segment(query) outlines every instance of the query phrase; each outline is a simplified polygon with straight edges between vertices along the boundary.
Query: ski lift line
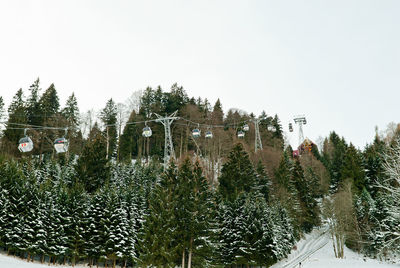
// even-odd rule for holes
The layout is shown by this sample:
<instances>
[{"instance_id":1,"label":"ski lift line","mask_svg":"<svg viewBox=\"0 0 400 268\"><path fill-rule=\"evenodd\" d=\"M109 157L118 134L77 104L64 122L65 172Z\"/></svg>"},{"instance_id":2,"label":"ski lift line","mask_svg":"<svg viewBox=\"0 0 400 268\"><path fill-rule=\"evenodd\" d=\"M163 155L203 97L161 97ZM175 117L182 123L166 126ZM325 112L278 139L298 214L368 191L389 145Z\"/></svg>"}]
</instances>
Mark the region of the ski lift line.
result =
<instances>
[{"instance_id":1,"label":"ski lift line","mask_svg":"<svg viewBox=\"0 0 400 268\"><path fill-rule=\"evenodd\" d=\"M0 124L17 126L21 126L21 128L15 127L9 127L6 129L23 129L27 128L35 130L63 130L66 128L64 127L55 127L47 126L33 125L25 124L0 121ZM202 123L198 123L183 117L176 117L176 120L182 120L199 127L208 128L221 128L230 127L254 121L252 120L254 119L249 119L240 121L235 123L232 123L224 125L214 125ZM128 122L124 124L127 125L132 125L143 124L151 122L157 122L160 120L158 119L150 119L148 120ZM117 127L118 124L107 124L109 125L105 125L105 127ZM187 126L187 124L183 124L176 122L175 125ZM80 129L75 127L71 128L71 127L68 129ZM257 120L261 120L265 118L259 118L261 119L257 119Z\"/></svg>"},{"instance_id":2,"label":"ski lift line","mask_svg":"<svg viewBox=\"0 0 400 268\"><path fill-rule=\"evenodd\" d=\"M238 125L249 122L251 122L251 119L249 119L237 122L238 123L232 123L224 125L212 125L204 123L198 123L182 117L180 119L188 122L196 126L200 126L207 127L215 128L219 127L221 128L233 126Z\"/></svg>"},{"instance_id":3,"label":"ski lift line","mask_svg":"<svg viewBox=\"0 0 400 268\"><path fill-rule=\"evenodd\" d=\"M19 126L24 126L24 128L35 129L47 129L62 130L66 128L67 127L57 127L41 126L37 125L23 124L19 123L5 122L0 122L0 124L12 125ZM10 129L12 128L8 128L6 129Z\"/></svg>"},{"instance_id":4,"label":"ski lift line","mask_svg":"<svg viewBox=\"0 0 400 268\"><path fill-rule=\"evenodd\" d=\"M13 130L22 130L26 129L33 130L49 130L47 129L54 130L65 130L65 128L39 128L23 127L9 127L6 129Z\"/></svg>"}]
</instances>

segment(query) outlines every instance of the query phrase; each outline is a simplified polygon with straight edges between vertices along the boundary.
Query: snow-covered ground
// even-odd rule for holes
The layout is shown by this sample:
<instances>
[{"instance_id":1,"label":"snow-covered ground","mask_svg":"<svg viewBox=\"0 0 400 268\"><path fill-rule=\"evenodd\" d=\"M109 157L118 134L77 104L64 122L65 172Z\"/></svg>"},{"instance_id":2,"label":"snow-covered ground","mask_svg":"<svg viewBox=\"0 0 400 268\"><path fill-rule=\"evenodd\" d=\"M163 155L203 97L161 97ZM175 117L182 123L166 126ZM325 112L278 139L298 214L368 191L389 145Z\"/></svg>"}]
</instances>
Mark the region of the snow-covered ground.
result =
<instances>
[{"instance_id":1,"label":"snow-covered ground","mask_svg":"<svg viewBox=\"0 0 400 268\"><path fill-rule=\"evenodd\" d=\"M293 250L291 254L285 259L272 266L272 268L298 268L300 262L302 263L301 268L356 268L360 267L371 268L375 267L382 268L389 268L400 267L400 264L392 264L378 261L373 259L365 258L361 255L354 252L345 247L344 259L339 259L335 258L333 249L332 240L330 239L326 228L316 229L310 234L309 234L297 244L297 250Z\"/></svg>"},{"instance_id":2,"label":"snow-covered ground","mask_svg":"<svg viewBox=\"0 0 400 268\"><path fill-rule=\"evenodd\" d=\"M42 264L39 262L33 262L35 263L29 262L29 263L25 260L16 257L8 256L1 252L0 257L0 268L42 268L47 267L47 268L51 267L66 268L70 268L73 266L65 266L61 265L53 266L54 265L49 266L48 264ZM83 266L84 265L77 265L74 267L88 267L87 265Z\"/></svg>"}]
</instances>

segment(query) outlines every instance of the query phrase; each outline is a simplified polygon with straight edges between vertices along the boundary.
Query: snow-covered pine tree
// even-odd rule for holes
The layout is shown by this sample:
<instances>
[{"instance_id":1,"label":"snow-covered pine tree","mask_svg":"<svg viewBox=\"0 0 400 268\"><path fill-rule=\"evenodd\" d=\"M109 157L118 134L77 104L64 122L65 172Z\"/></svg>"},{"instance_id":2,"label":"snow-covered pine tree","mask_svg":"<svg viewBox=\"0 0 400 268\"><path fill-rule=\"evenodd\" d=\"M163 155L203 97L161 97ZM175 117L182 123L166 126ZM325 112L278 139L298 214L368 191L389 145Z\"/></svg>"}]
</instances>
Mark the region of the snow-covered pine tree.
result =
<instances>
[{"instance_id":1,"label":"snow-covered pine tree","mask_svg":"<svg viewBox=\"0 0 400 268\"><path fill-rule=\"evenodd\" d=\"M298 198L300 202L301 212L298 218L302 230L307 233L311 231L313 227L319 224L319 210L317 202L313 194L313 188L315 185L310 182L306 180L303 169L300 163L300 161L296 160L294 166L292 173L293 182L298 194Z\"/></svg>"},{"instance_id":2,"label":"snow-covered pine tree","mask_svg":"<svg viewBox=\"0 0 400 268\"><path fill-rule=\"evenodd\" d=\"M156 266L173 267L180 264L179 259L181 255L173 250L176 248L176 242L173 235L175 231L176 219L174 218L173 193L176 186L177 174L177 168L172 162L170 166L162 176L160 180L156 185L150 197L149 204L149 213L145 220L140 239L139 241L140 251L139 261L142 266Z\"/></svg>"},{"instance_id":3,"label":"snow-covered pine tree","mask_svg":"<svg viewBox=\"0 0 400 268\"><path fill-rule=\"evenodd\" d=\"M257 175L256 188L257 188L256 191L260 193L268 203L269 200L270 194L270 189L272 185L271 181L261 161L259 161L256 168Z\"/></svg>"},{"instance_id":4,"label":"snow-covered pine tree","mask_svg":"<svg viewBox=\"0 0 400 268\"><path fill-rule=\"evenodd\" d=\"M112 260L113 268L115 268L116 261L122 259L122 258L127 250L128 244L129 227L127 214L125 209L126 205L123 199L122 201L115 191L115 189L109 189L110 193L110 199L108 204L108 210L110 211L109 226L108 226L109 233L105 242L107 258L108 259Z\"/></svg>"},{"instance_id":5,"label":"snow-covered pine tree","mask_svg":"<svg viewBox=\"0 0 400 268\"><path fill-rule=\"evenodd\" d=\"M83 189L80 188L78 184L70 190L67 210L70 216L69 218L70 220L66 233L68 238L68 247L70 255L72 265L74 266L84 255L84 231L85 224L84 219L86 218L87 206L87 201L88 199Z\"/></svg>"},{"instance_id":6,"label":"snow-covered pine tree","mask_svg":"<svg viewBox=\"0 0 400 268\"><path fill-rule=\"evenodd\" d=\"M255 186L257 178L257 175L247 153L245 151L242 144L238 143L238 144L234 146L228 157L228 161L223 165L221 175L219 179L220 184L218 190L220 195L225 199L232 201L236 199L240 194L245 193L249 193Z\"/></svg>"},{"instance_id":7,"label":"snow-covered pine tree","mask_svg":"<svg viewBox=\"0 0 400 268\"><path fill-rule=\"evenodd\" d=\"M96 192L91 196L90 201L87 208L88 208L86 216L85 225L86 225L85 230L85 243L84 247L85 249L84 253L88 258L89 262L89 266L92 267L94 263L99 259L100 255L100 243L101 243L99 231L100 231L100 221L102 217L102 209L105 205L103 201L99 192Z\"/></svg>"}]
</instances>

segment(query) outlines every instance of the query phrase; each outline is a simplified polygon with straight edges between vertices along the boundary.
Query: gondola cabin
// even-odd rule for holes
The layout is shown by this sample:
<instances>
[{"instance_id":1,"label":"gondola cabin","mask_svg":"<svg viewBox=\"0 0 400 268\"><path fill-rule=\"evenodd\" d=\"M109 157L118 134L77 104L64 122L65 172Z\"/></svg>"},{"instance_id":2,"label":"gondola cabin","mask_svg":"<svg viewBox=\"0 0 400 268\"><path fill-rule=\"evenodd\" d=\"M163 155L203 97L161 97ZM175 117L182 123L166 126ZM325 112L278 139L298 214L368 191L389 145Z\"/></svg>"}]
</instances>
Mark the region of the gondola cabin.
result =
<instances>
[{"instance_id":1,"label":"gondola cabin","mask_svg":"<svg viewBox=\"0 0 400 268\"><path fill-rule=\"evenodd\" d=\"M242 129L244 130L242 131L247 131L245 132L249 131L249 125L247 124L245 124Z\"/></svg>"},{"instance_id":2,"label":"gondola cabin","mask_svg":"<svg viewBox=\"0 0 400 268\"><path fill-rule=\"evenodd\" d=\"M293 127L292 123L289 123L289 131L292 132L293 132Z\"/></svg>"},{"instance_id":3,"label":"gondola cabin","mask_svg":"<svg viewBox=\"0 0 400 268\"><path fill-rule=\"evenodd\" d=\"M27 136L20 139L19 142L18 148L20 152L28 152L32 151L33 147L33 143L31 139Z\"/></svg>"},{"instance_id":4,"label":"gondola cabin","mask_svg":"<svg viewBox=\"0 0 400 268\"><path fill-rule=\"evenodd\" d=\"M201 136L201 131L200 130L196 128L197 129L193 129L192 134L194 138L197 138Z\"/></svg>"},{"instance_id":5,"label":"gondola cabin","mask_svg":"<svg viewBox=\"0 0 400 268\"><path fill-rule=\"evenodd\" d=\"M276 132L276 128L274 126L270 125L266 128L269 130L267 131Z\"/></svg>"},{"instance_id":6,"label":"gondola cabin","mask_svg":"<svg viewBox=\"0 0 400 268\"><path fill-rule=\"evenodd\" d=\"M205 139L206 138L210 139L213 138L213 135L211 131L207 131L205 135Z\"/></svg>"},{"instance_id":7,"label":"gondola cabin","mask_svg":"<svg viewBox=\"0 0 400 268\"><path fill-rule=\"evenodd\" d=\"M59 138L54 141L54 147L57 153L63 153L67 152L69 147L69 143L67 139L63 138Z\"/></svg>"},{"instance_id":8,"label":"gondola cabin","mask_svg":"<svg viewBox=\"0 0 400 268\"><path fill-rule=\"evenodd\" d=\"M244 138L245 134L243 131L238 131L237 135L239 139L240 138Z\"/></svg>"},{"instance_id":9,"label":"gondola cabin","mask_svg":"<svg viewBox=\"0 0 400 268\"><path fill-rule=\"evenodd\" d=\"M146 126L146 127L143 128L142 132L142 136L147 138L151 136L152 136L152 132L151 128Z\"/></svg>"}]
</instances>

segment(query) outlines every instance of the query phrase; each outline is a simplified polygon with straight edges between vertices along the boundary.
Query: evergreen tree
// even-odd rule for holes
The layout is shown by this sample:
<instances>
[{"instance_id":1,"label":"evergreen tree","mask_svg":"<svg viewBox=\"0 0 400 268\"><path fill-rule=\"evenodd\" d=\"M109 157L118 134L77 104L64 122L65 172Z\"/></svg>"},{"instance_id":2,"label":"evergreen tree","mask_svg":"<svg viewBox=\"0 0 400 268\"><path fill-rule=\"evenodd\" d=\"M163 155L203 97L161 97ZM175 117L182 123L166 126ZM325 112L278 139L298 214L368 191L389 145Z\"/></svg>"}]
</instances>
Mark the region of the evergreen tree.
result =
<instances>
[{"instance_id":1,"label":"evergreen tree","mask_svg":"<svg viewBox=\"0 0 400 268\"><path fill-rule=\"evenodd\" d=\"M214 124L219 125L223 123L223 119L224 115L221 104L220 99L217 99L216 103L214 105L212 113L212 120L211 118L212 124Z\"/></svg>"},{"instance_id":2,"label":"evergreen tree","mask_svg":"<svg viewBox=\"0 0 400 268\"><path fill-rule=\"evenodd\" d=\"M84 257L84 242L85 224L84 219L88 217L86 216L87 208L87 197L78 185L72 188L69 196L69 200L67 209L70 216L70 220L68 228L66 231L66 234L68 238L68 251L70 255L72 264L74 266L76 262L80 261L80 258Z\"/></svg>"},{"instance_id":3,"label":"evergreen tree","mask_svg":"<svg viewBox=\"0 0 400 268\"><path fill-rule=\"evenodd\" d=\"M306 232L310 232L314 226L318 225L319 221L319 211L317 202L314 198L312 188L315 186L305 179L304 172L301 165L298 159L295 163L293 170L293 179L298 195L298 199L300 200L302 213L300 215L300 222L302 230Z\"/></svg>"},{"instance_id":4,"label":"evergreen tree","mask_svg":"<svg viewBox=\"0 0 400 268\"><path fill-rule=\"evenodd\" d=\"M222 197L230 200L234 200L242 193L247 193L254 189L256 182L257 176L255 171L250 161L248 154L243 150L243 145L239 143L240 144L235 145L228 157L228 161L223 165L221 175L219 179L220 184L219 187L219 192Z\"/></svg>"},{"instance_id":5,"label":"evergreen tree","mask_svg":"<svg viewBox=\"0 0 400 268\"><path fill-rule=\"evenodd\" d=\"M69 127L73 130L79 126L79 109L76 97L75 96L73 92L72 95L68 97L65 106L61 111L61 114L67 119L68 123L68 127Z\"/></svg>"},{"instance_id":6,"label":"evergreen tree","mask_svg":"<svg viewBox=\"0 0 400 268\"><path fill-rule=\"evenodd\" d=\"M107 155L109 159L111 156L115 156L117 143L117 130L116 126L117 122L117 107L115 103L111 97L111 99L107 101L105 108L103 108L102 112L101 110L100 117L102 121L105 126L105 134L108 140L108 151Z\"/></svg>"},{"instance_id":7,"label":"evergreen tree","mask_svg":"<svg viewBox=\"0 0 400 268\"><path fill-rule=\"evenodd\" d=\"M135 111L133 110L130 116L121 136L119 140L119 160L123 160L128 161L132 160L134 157L138 155L139 144L138 142L140 139L140 135L139 130L136 124L130 124L136 120L137 120L137 116Z\"/></svg>"},{"instance_id":8,"label":"evergreen tree","mask_svg":"<svg viewBox=\"0 0 400 268\"><path fill-rule=\"evenodd\" d=\"M275 127L275 131L276 130L273 135L276 138L281 140L282 141L281 145L283 149L283 132L281 123L279 118L278 115L275 115L271 122L273 127Z\"/></svg>"},{"instance_id":9,"label":"evergreen tree","mask_svg":"<svg viewBox=\"0 0 400 268\"><path fill-rule=\"evenodd\" d=\"M41 108L39 103L40 83L39 79L38 77L30 87L29 89L30 93L30 95L27 101L27 106L26 108L28 124L33 125L41 125L43 122L43 118L41 118Z\"/></svg>"},{"instance_id":10,"label":"evergreen tree","mask_svg":"<svg viewBox=\"0 0 400 268\"><path fill-rule=\"evenodd\" d=\"M337 192L338 188L342 183L341 178L342 180L342 172L345 154L346 153L347 145L344 139L339 137L335 132L332 132L329 137L326 141L324 145L322 162L326 167L330 174L331 182L330 191L333 193Z\"/></svg>"},{"instance_id":11,"label":"evergreen tree","mask_svg":"<svg viewBox=\"0 0 400 268\"><path fill-rule=\"evenodd\" d=\"M88 205L88 209L86 222L85 243L85 254L89 259L90 268L96 262L101 258L102 248L105 243L101 232L102 228L102 221L106 216L104 212L104 209L107 205L105 197L104 188L94 194L90 200L90 204Z\"/></svg>"},{"instance_id":12,"label":"evergreen tree","mask_svg":"<svg viewBox=\"0 0 400 268\"><path fill-rule=\"evenodd\" d=\"M108 203L108 210L110 214L107 227L105 226L108 231L108 235L106 237L105 245L107 258L113 261L113 267L115 267L117 259L122 259L129 246L128 242L129 228L128 217L125 208L126 204L123 200L119 200L119 198L112 188L110 192L110 199Z\"/></svg>"},{"instance_id":13,"label":"evergreen tree","mask_svg":"<svg viewBox=\"0 0 400 268\"><path fill-rule=\"evenodd\" d=\"M23 130L19 129L15 129L18 125L19 127L27 123L27 118L24 99L23 98L23 92L20 88L14 96L10 105L8 108L8 119L4 133L4 138L6 139L6 143L4 146L7 151L11 153L16 154L17 150L16 146L19 140L23 135Z\"/></svg>"},{"instance_id":14,"label":"evergreen tree","mask_svg":"<svg viewBox=\"0 0 400 268\"><path fill-rule=\"evenodd\" d=\"M219 262L224 265L230 265L236 263L236 256L239 256L240 249L242 245L242 240L240 228L240 224L239 220L243 219L242 213L243 211L244 195L241 195L233 201L228 200L224 200L219 204L217 217L218 223L218 242L217 253L219 256Z\"/></svg>"},{"instance_id":15,"label":"evergreen tree","mask_svg":"<svg viewBox=\"0 0 400 268\"><path fill-rule=\"evenodd\" d=\"M257 180L257 191L263 196L267 203L269 200L271 184L271 181L268 176L266 171L263 166L261 161L259 161L256 170L258 179Z\"/></svg>"},{"instance_id":16,"label":"evergreen tree","mask_svg":"<svg viewBox=\"0 0 400 268\"><path fill-rule=\"evenodd\" d=\"M166 96L165 101L165 112L169 114L177 110L179 111L188 101L188 98L186 93L183 87L179 87L176 83L171 86L171 90L170 93L165 93Z\"/></svg>"},{"instance_id":17,"label":"evergreen tree","mask_svg":"<svg viewBox=\"0 0 400 268\"><path fill-rule=\"evenodd\" d=\"M212 243L214 232L212 231L216 229L216 223L214 219L215 213L215 209L213 193L211 191L207 179L202 175L203 171L200 166L199 162L196 162L193 168L193 186L189 193L192 206L189 207L191 223L189 229L189 245L188 250L191 262L187 261L190 265L196 267L201 266L205 266L213 260L211 256L213 252L214 246Z\"/></svg>"},{"instance_id":18,"label":"evergreen tree","mask_svg":"<svg viewBox=\"0 0 400 268\"><path fill-rule=\"evenodd\" d=\"M181 252L176 252L177 242L174 238L175 232L176 220L174 220L174 196L173 194L175 189L177 177L177 171L176 166L172 163L155 187L150 197L149 204L149 213L146 217L145 222L139 243L140 247L140 264L144 266L155 266L174 267L180 263Z\"/></svg>"},{"instance_id":19,"label":"evergreen tree","mask_svg":"<svg viewBox=\"0 0 400 268\"><path fill-rule=\"evenodd\" d=\"M363 161L361 153L350 143L350 145L347 149L345 154L344 159L341 175L341 181L344 182L347 180L351 181L353 185L353 189L356 193L360 193L365 186L365 174L363 165Z\"/></svg>"},{"instance_id":20,"label":"evergreen tree","mask_svg":"<svg viewBox=\"0 0 400 268\"><path fill-rule=\"evenodd\" d=\"M275 177L278 183L287 189L289 189L289 186L292 180L291 175L292 177L292 173L293 165L291 161L287 152L285 151L282 157L279 165L278 168L275 172Z\"/></svg>"},{"instance_id":21,"label":"evergreen tree","mask_svg":"<svg viewBox=\"0 0 400 268\"><path fill-rule=\"evenodd\" d=\"M59 102L59 98L56 90L54 84L51 84L49 88L44 92L39 101L40 107L40 109L44 118L45 122L50 118L55 116L58 112L60 107Z\"/></svg>"},{"instance_id":22,"label":"evergreen tree","mask_svg":"<svg viewBox=\"0 0 400 268\"><path fill-rule=\"evenodd\" d=\"M365 169L365 179L366 189L370 192L373 197L377 194L378 188L373 186L379 183L384 181L386 177L383 166L384 161L383 157L382 157L386 149L385 142L378 137L380 136L376 136L372 145L368 145L365 149L363 153L363 157L364 163L363 165Z\"/></svg>"},{"instance_id":23,"label":"evergreen tree","mask_svg":"<svg viewBox=\"0 0 400 268\"><path fill-rule=\"evenodd\" d=\"M76 170L78 176L78 180L82 183L87 191L91 193L97 190L101 186L105 184L109 179L109 174L110 170L106 156L106 147L104 141L104 139L99 131L94 128L92 132L93 137L90 139L83 149L82 154L77 161Z\"/></svg>"}]
</instances>

